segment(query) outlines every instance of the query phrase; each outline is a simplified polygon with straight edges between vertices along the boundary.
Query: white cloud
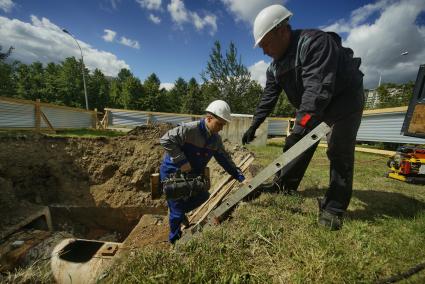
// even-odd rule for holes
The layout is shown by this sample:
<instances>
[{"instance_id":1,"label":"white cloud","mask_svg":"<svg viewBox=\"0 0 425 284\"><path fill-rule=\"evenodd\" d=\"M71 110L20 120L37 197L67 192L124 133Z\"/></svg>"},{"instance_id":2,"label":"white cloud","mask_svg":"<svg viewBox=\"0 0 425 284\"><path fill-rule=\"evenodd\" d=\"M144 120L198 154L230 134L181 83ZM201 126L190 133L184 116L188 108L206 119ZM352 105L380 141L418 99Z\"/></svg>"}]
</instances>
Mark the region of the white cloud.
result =
<instances>
[{"instance_id":1,"label":"white cloud","mask_svg":"<svg viewBox=\"0 0 425 284\"><path fill-rule=\"evenodd\" d=\"M117 33L115 31L107 29L104 29L105 35L102 36L103 39L107 42L112 42L114 39Z\"/></svg>"},{"instance_id":2,"label":"white cloud","mask_svg":"<svg viewBox=\"0 0 425 284\"><path fill-rule=\"evenodd\" d=\"M158 17L152 14L151 15L150 13L149 18L153 23L158 24L161 22L161 19Z\"/></svg>"},{"instance_id":3,"label":"white cloud","mask_svg":"<svg viewBox=\"0 0 425 284\"><path fill-rule=\"evenodd\" d=\"M181 29L184 23L189 23L193 24L195 28L199 31L203 30L205 27L210 26L210 35L214 35L217 30L217 17L213 14L208 13L202 18L198 13L187 10L182 0L171 0L170 4L168 4L167 8L173 20Z\"/></svg>"},{"instance_id":4,"label":"white cloud","mask_svg":"<svg viewBox=\"0 0 425 284\"><path fill-rule=\"evenodd\" d=\"M11 11L15 5L12 1L13 0L0 0L0 9L7 13Z\"/></svg>"},{"instance_id":5,"label":"white cloud","mask_svg":"<svg viewBox=\"0 0 425 284\"><path fill-rule=\"evenodd\" d=\"M251 24L253 23L256 16L262 9L270 5L277 4L283 4L287 2L286 0L285 1L279 0L281 1L275 0L221 0L230 12L231 12L236 16L236 20L241 20L247 22Z\"/></svg>"},{"instance_id":6,"label":"white cloud","mask_svg":"<svg viewBox=\"0 0 425 284\"><path fill-rule=\"evenodd\" d=\"M189 21L189 18L188 13L184 5L183 1L179 0L171 0L170 4L168 4L167 8L171 15L173 21L180 25L184 23Z\"/></svg>"},{"instance_id":7,"label":"white cloud","mask_svg":"<svg viewBox=\"0 0 425 284\"><path fill-rule=\"evenodd\" d=\"M261 86L265 87L266 81L266 72L269 65L269 63L267 63L263 60L261 60L252 65L248 67L248 69L251 74L251 79L256 80Z\"/></svg>"},{"instance_id":8,"label":"white cloud","mask_svg":"<svg viewBox=\"0 0 425 284\"><path fill-rule=\"evenodd\" d=\"M122 36L119 42L120 43L126 46L137 49L140 49L140 46L138 41L136 40L129 39L123 36Z\"/></svg>"},{"instance_id":9,"label":"white cloud","mask_svg":"<svg viewBox=\"0 0 425 284\"><path fill-rule=\"evenodd\" d=\"M161 8L161 0L136 0L137 3L143 8L145 8L149 10L160 10Z\"/></svg>"},{"instance_id":10,"label":"white cloud","mask_svg":"<svg viewBox=\"0 0 425 284\"><path fill-rule=\"evenodd\" d=\"M160 88L163 88L169 91L170 90L174 87L174 83L161 83L160 86Z\"/></svg>"},{"instance_id":11,"label":"white cloud","mask_svg":"<svg viewBox=\"0 0 425 284\"><path fill-rule=\"evenodd\" d=\"M342 45L352 48L357 56L362 57L362 64L361 68L365 75L364 79L365 83L365 87L370 88L376 87L378 83L380 74L382 77L382 82L393 82L398 83L405 82L409 80L415 80L419 65L423 63L423 58L425 58L425 26L418 26L416 21L418 16L425 11L425 1L421 0L408 0L398 1L382 0L372 4L366 5L352 12L351 16L349 20L341 20L325 28L327 30L332 30L340 32L347 32L347 36ZM372 23L366 23L367 19L374 13L378 13L377 19ZM410 52L406 55L400 55L406 51Z\"/></svg>"},{"instance_id":12,"label":"white cloud","mask_svg":"<svg viewBox=\"0 0 425 284\"><path fill-rule=\"evenodd\" d=\"M35 61L39 61L45 64L52 62L58 63L65 60L65 58L73 56L80 59L80 51L76 45L75 41L59 27L46 18L39 18L35 16L31 16L32 23L23 22L17 19L11 19L0 16L0 37L2 40L2 45L5 49L12 45L14 48L10 58L29 64ZM129 65L124 61L119 59L112 53L96 49L84 42L78 40L80 46L83 52L85 65L91 70L98 68L106 75L111 76L116 76L120 69L125 68L130 69Z\"/></svg>"}]
</instances>

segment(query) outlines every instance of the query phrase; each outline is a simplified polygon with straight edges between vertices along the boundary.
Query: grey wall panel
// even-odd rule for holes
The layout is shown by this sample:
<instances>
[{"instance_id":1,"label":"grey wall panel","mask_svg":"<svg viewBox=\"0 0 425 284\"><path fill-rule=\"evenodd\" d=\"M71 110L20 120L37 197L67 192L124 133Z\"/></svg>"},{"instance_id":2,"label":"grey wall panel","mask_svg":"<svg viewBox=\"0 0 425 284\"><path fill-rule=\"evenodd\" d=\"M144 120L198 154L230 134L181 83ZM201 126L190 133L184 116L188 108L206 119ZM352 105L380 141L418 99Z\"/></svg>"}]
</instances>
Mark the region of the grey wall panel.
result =
<instances>
[{"instance_id":1,"label":"grey wall panel","mask_svg":"<svg viewBox=\"0 0 425 284\"><path fill-rule=\"evenodd\" d=\"M183 122L188 122L200 119L200 116L181 115L162 113L156 113L120 110L121 109L105 109L108 113L108 125L112 127L128 127L132 128L141 125L145 124L149 121L155 123L155 122L162 123L170 123L174 125L177 125ZM237 143L241 143L241 140L244 133L250 126L252 119L252 115L244 115L232 114L232 122L224 127L220 134L222 138ZM254 145L265 145L267 138L267 129L268 125L267 121L257 130L256 134L257 138L253 142Z\"/></svg>"},{"instance_id":2,"label":"grey wall panel","mask_svg":"<svg viewBox=\"0 0 425 284\"><path fill-rule=\"evenodd\" d=\"M269 119L268 128L268 135L271 136L286 136L287 133L286 133L288 126L288 121L286 120L279 120Z\"/></svg>"},{"instance_id":3,"label":"grey wall panel","mask_svg":"<svg viewBox=\"0 0 425 284\"><path fill-rule=\"evenodd\" d=\"M28 104L23 104L12 102L4 101L0 101L0 128L33 128L35 124L35 120L34 105Z\"/></svg>"},{"instance_id":4,"label":"grey wall panel","mask_svg":"<svg viewBox=\"0 0 425 284\"><path fill-rule=\"evenodd\" d=\"M41 110L45 115L54 128L90 128L94 126L93 119L93 113L89 112L74 111L63 108L54 108L45 106L41 106ZM49 126L41 118L41 127L44 128Z\"/></svg>"},{"instance_id":5,"label":"grey wall panel","mask_svg":"<svg viewBox=\"0 0 425 284\"><path fill-rule=\"evenodd\" d=\"M386 113L373 115L363 116L357 137L357 141L380 142L397 143L404 144L425 144L425 139L416 138L412 137L404 136L400 134L405 115L405 112L400 112L398 113Z\"/></svg>"},{"instance_id":6,"label":"grey wall panel","mask_svg":"<svg viewBox=\"0 0 425 284\"><path fill-rule=\"evenodd\" d=\"M141 125L146 124L148 120L148 114L144 113L131 112L123 111L119 111L114 109L109 111L109 125L114 126L118 126L135 127Z\"/></svg>"}]
</instances>

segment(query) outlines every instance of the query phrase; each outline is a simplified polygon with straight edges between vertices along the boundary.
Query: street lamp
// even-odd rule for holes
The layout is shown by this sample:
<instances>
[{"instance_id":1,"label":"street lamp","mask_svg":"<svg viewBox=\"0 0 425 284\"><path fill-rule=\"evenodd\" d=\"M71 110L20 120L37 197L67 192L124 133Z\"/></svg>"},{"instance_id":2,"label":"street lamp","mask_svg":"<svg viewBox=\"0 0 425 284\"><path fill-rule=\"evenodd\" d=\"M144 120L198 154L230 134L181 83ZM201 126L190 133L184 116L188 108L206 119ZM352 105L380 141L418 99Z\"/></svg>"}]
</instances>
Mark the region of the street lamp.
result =
<instances>
[{"instance_id":1,"label":"street lamp","mask_svg":"<svg viewBox=\"0 0 425 284\"><path fill-rule=\"evenodd\" d=\"M399 56L403 56L408 55L409 52L407 51L402 52ZM379 82L378 83L378 87L380 87L381 83L381 81L382 73L380 72ZM394 58L395 60L398 56Z\"/></svg>"},{"instance_id":2,"label":"street lamp","mask_svg":"<svg viewBox=\"0 0 425 284\"><path fill-rule=\"evenodd\" d=\"M81 55L82 65L81 70L82 68L83 81L85 97L86 108L88 111L88 101L86 85L85 77L84 66L83 55L82 50L78 42L75 38L70 32L65 29L62 29L63 32L71 36L77 44L78 48L79 47Z\"/></svg>"}]
</instances>

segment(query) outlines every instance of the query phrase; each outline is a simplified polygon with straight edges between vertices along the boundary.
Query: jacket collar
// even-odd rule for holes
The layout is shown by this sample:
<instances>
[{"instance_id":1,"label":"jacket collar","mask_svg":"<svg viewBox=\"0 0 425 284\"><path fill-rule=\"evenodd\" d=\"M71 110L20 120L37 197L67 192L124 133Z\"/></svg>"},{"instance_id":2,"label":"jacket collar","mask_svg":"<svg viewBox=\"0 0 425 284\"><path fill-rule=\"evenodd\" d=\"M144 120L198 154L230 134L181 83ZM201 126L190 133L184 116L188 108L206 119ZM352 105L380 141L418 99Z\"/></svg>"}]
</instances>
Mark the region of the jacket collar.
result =
<instances>
[{"instance_id":1,"label":"jacket collar","mask_svg":"<svg viewBox=\"0 0 425 284\"><path fill-rule=\"evenodd\" d=\"M277 67L278 66L282 73L285 73L295 68L296 58L297 49L298 41L300 36L301 30L291 30L290 44L288 47L288 49L282 58L278 60L273 60L272 64L276 66Z\"/></svg>"},{"instance_id":2,"label":"jacket collar","mask_svg":"<svg viewBox=\"0 0 425 284\"><path fill-rule=\"evenodd\" d=\"M200 131L204 138L205 138L206 142L206 144L210 144L211 143L217 139L217 134L210 134L207 129L207 127L205 123L205 118L203 118L200 120L199 127Z\"/></svg>"}]
</instances>

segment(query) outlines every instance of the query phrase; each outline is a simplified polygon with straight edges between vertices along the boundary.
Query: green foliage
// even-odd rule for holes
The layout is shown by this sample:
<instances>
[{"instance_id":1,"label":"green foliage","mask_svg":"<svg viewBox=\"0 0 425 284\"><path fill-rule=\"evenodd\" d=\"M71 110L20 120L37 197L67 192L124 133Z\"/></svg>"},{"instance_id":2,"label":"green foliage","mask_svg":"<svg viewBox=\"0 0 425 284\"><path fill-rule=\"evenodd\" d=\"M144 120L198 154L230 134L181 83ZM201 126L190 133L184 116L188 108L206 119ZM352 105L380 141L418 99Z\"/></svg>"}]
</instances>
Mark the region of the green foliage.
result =
<instances>
[{"instance_id":1,"label":"green foliage","mask_svg":"<svg viewBox=\"0 0 425 284\"><path fill-rule=\"evenodd\" d=\"M200 88L197 82L194 78L191 78L191 79L188 84L187 89L187 94L183 98L182 113L195 114L200 114L204 113L204 109L205 109L203 102L202 95Z\"/></svg>"},{"instance_id":2,"label":"green foliage","mask_svg":"<svg viewBox=\"0 0 425 284\"><path fill-rule=\"evenodd\" d=\"M272 114L273 116L288 117L295 117L295 114L296 110L289 101L283 90L279 97L277 104Z\"/></svg>"},{"instance_id":3,"label":"green foliage","mask_svg":"<svg viewBox=\"0 0 425 284\"><path fill-rule=\"evenodd\" d=\"M175 82L173 88L168 92L166 92L165 105L166 109L173 113L178 113L181 111L182 107L183 101L188 91L188 87L187 83L183 78L179 77Z\"/></svg>"},{"instance_id":4,"label":"green foliage","mask_svg":"<svg viewBox=\"0 0 425 284\"><path fill-rule=\"evenodd\" d=\"M205 84L209 84L214 86L217 93L211 95L215 99L221 99L227 102L234 113L245 113L254 108L258 101L258 98L262 91L262 89L255 81L251 80L251 76L247 68L242 64L241 59L237 54L237 50L233 42L230 43L225 55L222 54L220 41L216 41L209 57L206 70L202 72L201 76Z\"/></svg>"},{"instance_id":5,"label":"green foliage","mask_svg":"<svg viewBox=\"0 0 425 284\"><path fill-rule=\"evenodd\" d=\"M402 84L386 83L377 88L378 98L378 104L375 108L385 108L403 106L409 105L410 100L413 96L414 82L410 80L408 83Z\"/></svg>"},{"instance_id":6,"label":"green foliage","mask_svg":"<svg viewBox=\"0 0 425 284\"><path fill-rule=\"evenodd\" d=\"M161 83L159 79L155 73L153 73L143 82L144 94L143 99L139 101L138 108L145 111L165 111L165 109L163 108L166 98L164 89L160 89L160 85Z\"/></svg>"}]
</instances>

